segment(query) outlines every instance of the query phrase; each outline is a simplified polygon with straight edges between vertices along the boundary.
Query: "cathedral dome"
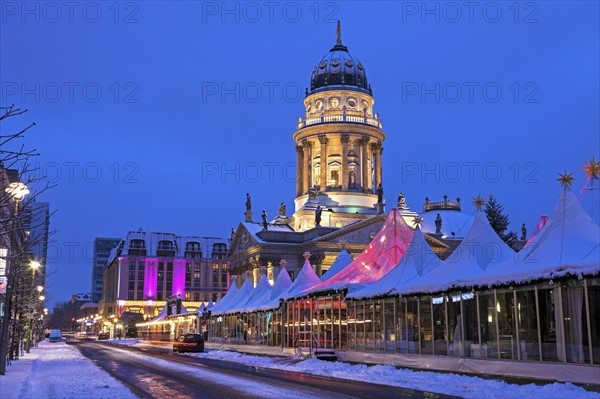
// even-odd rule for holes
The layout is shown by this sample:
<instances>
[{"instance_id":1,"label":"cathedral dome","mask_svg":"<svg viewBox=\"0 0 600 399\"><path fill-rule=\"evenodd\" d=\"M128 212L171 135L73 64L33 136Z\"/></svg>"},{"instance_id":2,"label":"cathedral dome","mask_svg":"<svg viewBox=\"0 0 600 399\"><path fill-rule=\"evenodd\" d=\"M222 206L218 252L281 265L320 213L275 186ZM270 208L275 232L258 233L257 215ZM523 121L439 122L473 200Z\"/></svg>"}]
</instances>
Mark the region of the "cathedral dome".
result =
<instances>
[{"instance_id":1,"label":"cathedral dome","mask_svg":"<svg viewBox=\"0 0 600 399\"><path fill-rule=\"evenodd\" d=\"M338 36L336 44L321 60L313 69L311 77L310 94L322 91L337 89L351 89L361 91L371 95L371 90L367 80L365 68L360 61L349 53L347 47L342 44L339 23L337 32Z\"/></svg>"}]
</instances>

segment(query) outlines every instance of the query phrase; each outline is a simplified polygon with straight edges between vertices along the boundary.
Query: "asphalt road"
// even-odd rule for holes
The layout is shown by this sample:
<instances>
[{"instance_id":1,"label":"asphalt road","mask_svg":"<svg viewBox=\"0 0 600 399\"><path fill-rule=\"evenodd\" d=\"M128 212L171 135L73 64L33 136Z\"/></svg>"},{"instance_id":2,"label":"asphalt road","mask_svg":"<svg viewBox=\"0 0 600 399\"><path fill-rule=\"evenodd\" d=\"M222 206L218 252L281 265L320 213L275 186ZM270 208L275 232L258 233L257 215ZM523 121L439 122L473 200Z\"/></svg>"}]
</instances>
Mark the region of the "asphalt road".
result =
<instances>
[{"instance_id":1,"label":"asphalt road","mask_svg":"<svg viewBox=\"0 0 600 399\"><path fill-rule=\"evenodd\" d=\"M444 399L453 397L426 392L383 385L317 376L309 374L264 368L211 359L204 359L174 354L165 349L131 348L95 342L75 342L74 344L83 354L112 375L126 384L134 393L143 398L276 398L280 399L289 398L413 398Z\"/></svg>"}]
</instances>

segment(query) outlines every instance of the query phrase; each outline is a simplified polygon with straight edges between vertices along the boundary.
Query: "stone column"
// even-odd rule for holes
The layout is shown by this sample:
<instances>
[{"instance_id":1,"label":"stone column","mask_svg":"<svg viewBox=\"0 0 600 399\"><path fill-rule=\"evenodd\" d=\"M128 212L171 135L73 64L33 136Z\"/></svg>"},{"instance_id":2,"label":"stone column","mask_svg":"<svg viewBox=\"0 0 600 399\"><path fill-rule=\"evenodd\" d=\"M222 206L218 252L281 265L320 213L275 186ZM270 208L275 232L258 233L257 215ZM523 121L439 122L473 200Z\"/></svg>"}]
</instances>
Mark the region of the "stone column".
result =
<instances>
[{"instance_id":1,"label":"stone column","mask_svg":"<svg viewBox=\"0 0 600 399\"><path fill-rule=\"evenodd\" d=\"M310 149L311 143L305 139L302 141L303 153L302 179L302 193L306 193L308 191L310 183L309 167L310 155Z\"/></svg>"},{"instance_id":2,"label":"stone column","mask_svg":"<svg viewBox=\"0 0 600 399\"><path fill-rule=\"evenodd\" d=\"M349 182L348 159L347 154L348 156L348 151L349 135L345 133L341 135L341 149L342 153L341 160L341 169L340 171L341 175L341 179L342 191L348 191Z\"/></svg>"},{"instance_id":3,"label":"stone column","mask_svg":"<svg viewBox=\"0 0 600 399\"><path fill-rule=\"evenodd\" d=\"M360 141L361 151L361 185L364 192L370 189L369 184L369 175L368 152L368 144L369 140L368 136L364 136Z\"/></svg>"},{"instance_id":4,"label":"stone column","mask_svg":"<svg viewBox=\"0 0 600 399\"><path fill-rule=\"evenodd\" d=\"M327 166L328 162L327 157L327 148L328 140L325 135L319 135L320 149L320 184L322 191L325 191L327 184Z\"/></svg>"},{"instance_id":5,"label":"stone column","mask_svg":"<svg viewBox=\"0 0 600 399\"><path fill-rule=\"evenodd\" d=\"M375 187L376 187L380 184L382 184L382 157L383 147L381 142L378 142L375 147L376 165L376 178Z\"/></svg>"},{"instance_id":6,"label":"stone column","mask_svg":"<svg viewBox=\"0 0 600 399\"><path fill-rule=\"evenodd\" d=\"M303 166L304 168L303 161L303 147L300 145L296 145L297 158L296 173L296 196L300 196L303 192Z\"/></svg>"}]
</instances>

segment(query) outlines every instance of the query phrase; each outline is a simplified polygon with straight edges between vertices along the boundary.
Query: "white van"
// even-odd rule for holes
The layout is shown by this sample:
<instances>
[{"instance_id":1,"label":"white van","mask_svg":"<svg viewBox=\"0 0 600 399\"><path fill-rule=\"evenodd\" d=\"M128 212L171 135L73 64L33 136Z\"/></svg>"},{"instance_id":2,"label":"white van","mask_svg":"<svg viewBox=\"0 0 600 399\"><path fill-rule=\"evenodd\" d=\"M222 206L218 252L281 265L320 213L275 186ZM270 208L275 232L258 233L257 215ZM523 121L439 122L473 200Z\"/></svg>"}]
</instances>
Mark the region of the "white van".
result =
<instances>
[{"instance_id":1,"label":"white van","mask_svg":"<svg viewBox=\"0 0 600 399\"><path fill-rule=\"evenodd\" d=\"M57 342L62 341L62 337L61 330L56 329L52 329L50 332L49 337L49 342Z\"/></svg>"}]
</instances>

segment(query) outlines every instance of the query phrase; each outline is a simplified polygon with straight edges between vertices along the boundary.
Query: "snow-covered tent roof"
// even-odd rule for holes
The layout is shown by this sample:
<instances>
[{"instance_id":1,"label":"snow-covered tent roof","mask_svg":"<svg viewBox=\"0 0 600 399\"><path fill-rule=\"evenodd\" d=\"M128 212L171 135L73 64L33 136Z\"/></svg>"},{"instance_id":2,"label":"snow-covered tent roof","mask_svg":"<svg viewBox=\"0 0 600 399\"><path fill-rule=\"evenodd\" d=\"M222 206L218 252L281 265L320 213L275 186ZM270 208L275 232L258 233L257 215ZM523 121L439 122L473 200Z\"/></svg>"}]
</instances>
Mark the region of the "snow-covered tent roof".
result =
<instances>
[{"instance_id":1,"label":"snow-covered tent roof","mask_svg":"<svg viewBox=\"0 0 600 399\"><path fill-rule=\"evenodd\" d=\"M321 281L325 281L330 278L336 275L353 261L352 256L345 250L347 249L342 249L330 267L321 277Z\"/></svg>"},{"instance_id":2,"label":"snow-covered tent roof","mask_svg":"<svg viewBox=\"0 0 600 399\"><path fill-rule=\"evenodd\" d=\"M233 299L225 306L217 311L213 310L212 314L216 315L228 313L235 313L241 310L252 293L254 289L254 287L249 276L247 276L239 291Z\"/></svg>"},{"instance_id":3,"label":"snow-covered tent roof","mask_svg":"<svg viewBox=\"0 0 600 399\"><path fill-rule=\"evenodd\" d=\"M518 259L510 259L492 269L490 274L476 279L475 284L493 284L513 282L518 282L528 279L548 278L568 274L594 274L600 272L600 227L594 223L570 190L563 190L552 215L538 236L525 248L518 254Z\"/></svg>"},{"instance_id":4,"label":"snow-covered tent roof","mask_svg":"<svg viewBox=\"0 0 600 399\"><path fill-rule=\"evenodd\" d=\"M212 309L212 313L219 312L227 309L230 304L238 294L239 290L235 281L235 276L232 276L232 281L229 289L225 295L216 303Z\"/></svg>"},{"instance_id":5,"label":"snow-covered tent roof","mask_svg":"<svg viewBox=\"0 0 600 399\"><path fill-rule=\"evenodd\" d=\"M261 305L259 307L260 310L266 310L275 309L280 306L280 300L284 292L292 285L292 281L286 268L283 265L280 270L279 274L270 292L270 298Z\"/></svg>"},{"instance_id":6,"label":"snow-covered tent roof","mask_svg":"<svg viewBox=\"0 0 600 399\"><path fill-rule=\"evenodd\" d=\"M372 283L378 280L390 271L401 259L413 239L413 231L407 224L398 209L392 209L386 220L371 242L357 258L340 272L327 280L315 286L310 292L324 291L347 288L351 285Z\"/></svg>"},{"instance_id":7,"label":"snow-covered tent roof","mask_svg":"<svg viewBox=\"0 0 600 399\"><path fill-rule=\"evenodd\" d=\"M403 286L416 280L420 277L429 273L441 264L440 260L431 249L420 229L417 229L414 234L413 239L405 254L397 265L387 274L379 280L353 293L349 293L346 298L358 299L397 294Z\"/></svg>"},{"instance_id":8,"label":"snow-covered tent roof","mask_svg":"<svg viewBox=\"0 0 600 399\"><path fill-rule=\"evenodd\" d=\"M582 205L583 209L587 212L590 217L596 224L600 224L600 180L598 176L588 175L584 184L579 193L579 200Z\"/></svg>"},{"instance_id":9,"label":"snow-covered tent roof","mask_svg":"<svg viewBox=\"0 0 600 399\"><path fill-rule=\"evenodd\" d=\"M307 257L301 270L299 274L286 291L282 293L281 298L286 299L292 298L302 294L303 293L321 282L321 281L314 271Z\"/></svg>"},{"instance_id":10,"label":"snow-covered tent roof","mask_svg":"<svg viewBox=\"0 0 600 399\"><path fill-rule=\"evenodd\" d=\"M499 237L490 224L485 213L481 210L477 210L471 227L463 240L450 256L437 267L435 273L424 275L409 282L404 286L399 288L399 293L433 292L446 290L453 286L464 285L464 282L485 274L487 270L508 260L514 259L515 252Z\"/></svg>"},{"instance_id":11,"label":"snow-covered tent roof","mask_svg":"<svg viewBox=\"0 0 600 399\"><path fill-rule=\"evenodd\" d=\"M198 308L196 312L198 315L202 315L206 310L206 312L211 311L214 306L212 299L205 305L203 304L199 307Z\"/></svg>"},{"instance_id":12,"label":"snow-covered tent roof","mask_svg":"<svg viewBox=\"0 0 600 399\"><path fill-rule=\"evenodd\" d=\"M469 230L473 222L472 214L456 210L437 209L419 213L419 215L423 218L421 230L427 233L436 233L435 219L439 213L442 220L441 231L444 239L462 239Z\"/></svg>"},{"instance_id":13,"label":"snow-covered tent roof","mask_svg":"<svg viewBox=\"0 0 600 399\"><path fill-rule=\"evenodd\" d=\"M174 307L174 305L165 304L165 305L158 315L154 317L151 321L151 322L155 322L162 321L166 320L168 313L168 309L169 305ZM181 311L178 315L183 315L188 314L188 312L182 302L181 307ZM172 312L171 315L175 315L175 312Z\"/></svg>"},{"instance_id":14,"label":"snow-covered tent roof","mask_svg":"<svg viewBox=\"0 0 600 399\"><path fill-rule=\"evenodd\" d=\"M268 280L267 275L263 273L256 286L241 309L239 311L252 312L258 310L258 307L263 304L270 299L272 287Z\"/></svg>"}]
</instances>

